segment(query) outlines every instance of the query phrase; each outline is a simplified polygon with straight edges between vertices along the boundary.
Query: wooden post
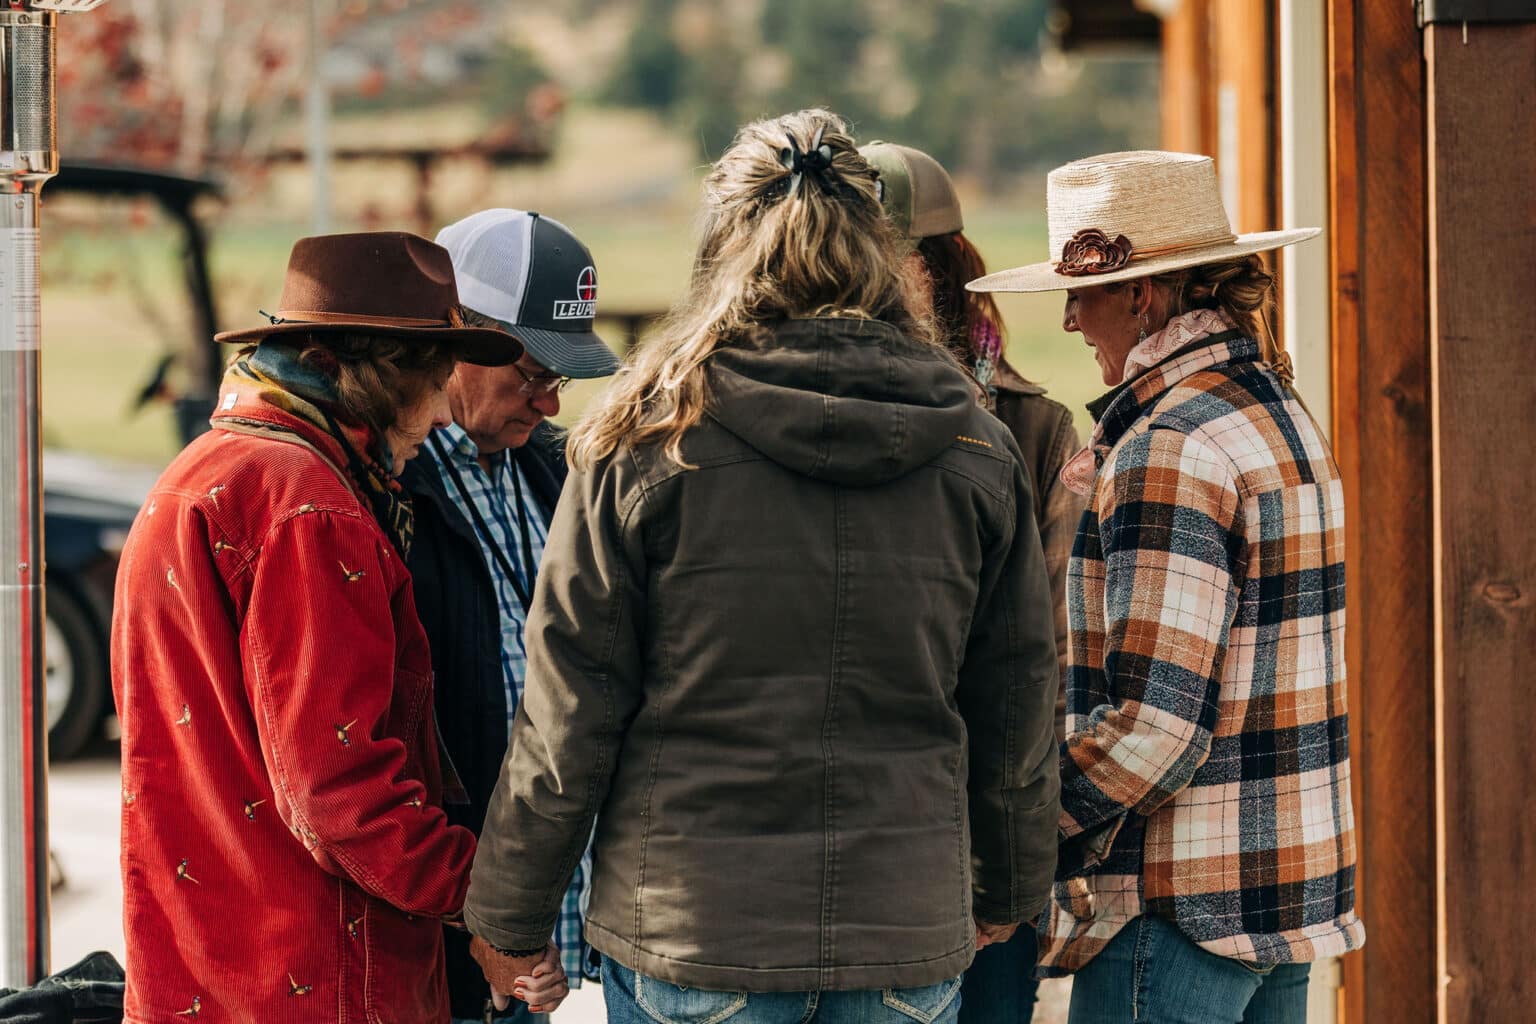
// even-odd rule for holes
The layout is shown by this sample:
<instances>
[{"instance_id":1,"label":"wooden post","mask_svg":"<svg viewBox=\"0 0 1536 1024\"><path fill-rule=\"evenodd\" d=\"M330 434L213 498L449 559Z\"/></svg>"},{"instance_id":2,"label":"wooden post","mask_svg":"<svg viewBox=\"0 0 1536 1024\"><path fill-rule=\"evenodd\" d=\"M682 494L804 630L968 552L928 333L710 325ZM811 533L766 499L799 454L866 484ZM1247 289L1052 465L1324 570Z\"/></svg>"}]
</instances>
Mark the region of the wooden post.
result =
<instances>
[{"instance_id":1,"label":"wooden post","mask_svg":"<svg viewBox=\"0 0 1536 1024\"><path fill-rule=\"evenodd\" d=\"M1349 1024L1406 1024L1432 1019L1436 996L1435 907L1433 652L1428 308L1426 271L1425 114L1420 35L1407 4L1394 0L1329 0L1330 187L1334 347L1333 441L1343 477L1348 515L1348 669L1359 851L1358 904L1368 930L1365 950L1346 959L1346 1019Z\"/></svg>"},{"instance_id":2,"label":"wooden post","mask_svg":"<svg viewBox=\"0 0 1536 1024\"><path fill-rule=\"evenodd\" d=\"M1216 118L1214 149L1209 151L1215 158L1223 186L1223 196L1234 230L1239 233L1273 229L1275 222L1274 100L1272 0L1246 0L1240 3L1222 3L1213 8Z\"/></svg>"},{"instance_id":3,"label":"wooden post","mask_svg":"<svg viewBox=\"0 0 1536 1024\"><path fill-rule=\"evenodd\" d=\"M1529 449L1536 434L1536 366L1528 352L1536 308L1536 23L1427 26L1424 50L1428 82L1429 254L1434 380L1434 486L1437 665L1436 686L1441 768L1437 798L1443 892L1439 903L1441 1020L1451 1024L1530 1020L1536 1012L1536 976L1527 935L1535 902L1528 885L1536 869L1536 832L1529 787L1536 774L1536 746L1519 712L1528 706L1532 654L1536 651L1536 537L1530 525L1536 494Z\"/></svg>"},{"instance_id":4,"label":"wooden post","mask_svg":"<svg viewBox=\"0 0 1536 1024\"><path fill-rule=\"evenodd\" d=\"M1161 135L1163 148L1173 151L1210 154L1215 150L1215 84L1213 79L1209 0L1182 0L1163 22L1161 89Z\"/></svg>"}]
</instances>

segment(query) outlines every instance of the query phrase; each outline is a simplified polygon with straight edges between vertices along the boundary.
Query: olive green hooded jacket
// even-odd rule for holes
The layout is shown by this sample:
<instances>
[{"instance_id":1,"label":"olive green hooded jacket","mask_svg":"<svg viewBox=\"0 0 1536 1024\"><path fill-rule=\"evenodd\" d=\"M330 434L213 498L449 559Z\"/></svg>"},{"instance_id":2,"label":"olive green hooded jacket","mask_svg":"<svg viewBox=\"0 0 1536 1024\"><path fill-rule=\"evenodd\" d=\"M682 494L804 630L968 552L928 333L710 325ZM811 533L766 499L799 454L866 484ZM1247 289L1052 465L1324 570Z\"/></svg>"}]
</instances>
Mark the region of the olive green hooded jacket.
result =
<instances>
[{"instance_id":1,"label":"olive green hooded jacket","mask_svg":"<svg viewBox=\"0 0 1536 1024\"><path fill-rule=\"evenodd\" d=\"M1052 708L1058 686L1053 614L1028 476L1009 430L976 404L974 387L948 356L877 321L825 318L789 321L719 350L707 364L712 413L684 438L685 469L654 447L629 447L569 478L550 532L528 624L528 681L474 865L465 915L470 930L502 948L537 948L551 935L565 887L595 825L595 873L586 933L592 945L635 971L681 985L735 992L925 986L961 974L975 951L972 915L991 923L1024 922L1045 906L1055 866L1059 795Z\"/></svg>"}]
</instances>

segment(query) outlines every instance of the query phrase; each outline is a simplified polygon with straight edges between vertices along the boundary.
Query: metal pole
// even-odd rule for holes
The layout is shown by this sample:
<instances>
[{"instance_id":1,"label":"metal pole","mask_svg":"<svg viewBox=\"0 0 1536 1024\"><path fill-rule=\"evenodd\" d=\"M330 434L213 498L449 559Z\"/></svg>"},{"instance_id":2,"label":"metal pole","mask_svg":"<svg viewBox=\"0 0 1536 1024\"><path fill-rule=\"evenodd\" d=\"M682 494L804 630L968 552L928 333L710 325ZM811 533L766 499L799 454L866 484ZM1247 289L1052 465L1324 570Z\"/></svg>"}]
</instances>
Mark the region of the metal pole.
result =
<instances>
[{"instance_id":1,"label":"metal pole","mask_svg":"<svg viewBox=\"0 0 1536 1024\"><path fill-rule=\"evenodd\" d=\"M40 446L40 322L38 228L40 187L57 172L55 38L58 11L88 11L105 0L9 0L0 11L0 987L23 987L47 976L49 959L49 872L46 785L47 755L44 625L44 586Z\"/></svg>"},{"instance_id":2,"label":"metal pole","mask_svg":"<svg viewBox=\"0 0 1536 1024\"><path fill-rule=\"evenodd\" d=\"M0 241L0 479L0 985L19 988L48 974L48 892L43 561L40 473L38 235L39 189L57 170L54 105L54 30L58 14L48 11L0 10Z\"/></svg>"},{"instance_id":3,"label":"metal pole","mask_svg":"<svg viewBox=\"0 0 1536 1024\"><path fill-rule=\"evenodd\" d=\"M306 139L307 156L311 171L313 192L312 203L313 230L316 235L330 232L332 209L331 184L331 157L329 137L330 97L324 74L323 60L325 51L317 0L309 0L307 7L306 57L308 81L305 97Z\"/></svg>"}]
</instances>

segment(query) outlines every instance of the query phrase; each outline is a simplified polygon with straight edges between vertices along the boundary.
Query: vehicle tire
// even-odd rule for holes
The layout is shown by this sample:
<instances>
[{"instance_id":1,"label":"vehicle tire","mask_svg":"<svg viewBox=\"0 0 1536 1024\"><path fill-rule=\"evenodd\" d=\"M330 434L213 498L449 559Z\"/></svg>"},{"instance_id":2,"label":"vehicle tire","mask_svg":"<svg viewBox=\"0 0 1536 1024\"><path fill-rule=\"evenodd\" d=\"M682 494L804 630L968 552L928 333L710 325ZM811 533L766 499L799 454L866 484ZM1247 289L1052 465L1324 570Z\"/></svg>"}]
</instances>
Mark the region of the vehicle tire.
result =
<instances>
[{"instance_id":1,"label":"vehicle tire","mask_svg":"<svg viewBox=\"0 0 1536 1024\"><path fill-rule=\"evenodd\" d=\"M77 597L66 587L50 582L46 594L46 686L48 698L47 716L50 759L65 760L76 757L98 734L109 699L110 684L104 640L98 634L94 618Z\"/></svg>"}]
</instances>

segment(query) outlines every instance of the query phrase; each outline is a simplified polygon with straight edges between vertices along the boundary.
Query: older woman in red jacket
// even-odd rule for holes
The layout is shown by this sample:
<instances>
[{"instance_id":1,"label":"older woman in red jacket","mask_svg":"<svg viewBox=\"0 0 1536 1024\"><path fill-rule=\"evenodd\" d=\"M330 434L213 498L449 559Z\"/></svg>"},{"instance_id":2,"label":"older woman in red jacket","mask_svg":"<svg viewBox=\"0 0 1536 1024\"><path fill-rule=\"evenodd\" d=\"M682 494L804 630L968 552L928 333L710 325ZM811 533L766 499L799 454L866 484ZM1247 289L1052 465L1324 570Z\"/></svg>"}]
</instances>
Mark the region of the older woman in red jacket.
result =
<instances>
[{"instance_id":1,"label":"older woman in red jacket","mask_svg":"<svg viewBox=\"0 0 1536 1024\"><path fill-rule=\"evenodd\" d=\"M227 374L210 432L189 446L163 474L131 531L118 579L112 650L114 686L123 727L122 856L128 960L127 1021L146 1022L205 1016L217 1020L442 1022L448 1018L440 921L460 912L475 844L471 832L449 825L438 805L453 776L435 740L427 643L414 608L404 557L411 540L411 511L393 478L429 430L449 419L443 386L456 358L496 365L517 359L522 346L499 331L463 327L448 253L413 234L380 233L303 239L293 249L281 309L263 327L218 337L247 345Z\"/></svg>"}]
</instances>

